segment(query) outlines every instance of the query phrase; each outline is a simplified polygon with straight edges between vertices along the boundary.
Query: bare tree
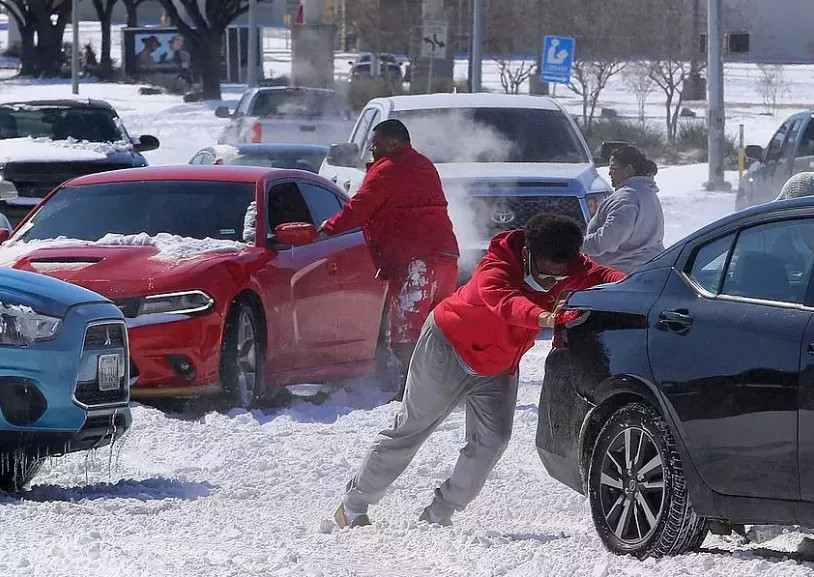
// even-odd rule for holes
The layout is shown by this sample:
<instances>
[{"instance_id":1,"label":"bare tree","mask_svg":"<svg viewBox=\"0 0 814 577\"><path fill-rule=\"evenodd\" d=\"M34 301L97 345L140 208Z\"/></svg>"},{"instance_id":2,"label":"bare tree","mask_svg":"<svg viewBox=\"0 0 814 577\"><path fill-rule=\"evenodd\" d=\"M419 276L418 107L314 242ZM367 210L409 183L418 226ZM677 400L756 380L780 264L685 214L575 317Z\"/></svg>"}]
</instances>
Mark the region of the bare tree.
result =
<instances>
[{"instance_id":1,"label":"bare tree","mask_svg":"<svg viewBox=\"0 0 814 577\"><path fill-rule=\"evenodd\" d=\"M677 137L679 113L684 101L685 80L690 76L690 65L686 61L674 59L665 59L653 62L650 66L650 77L654 82L665 94L666 122L667 134L669 142L675 142Z\"/></svg>"},{"instance_id":2,"label":"bare tree","mask_svg":"<svg viewBox=\"0 0 814 577\"><path fill-rule=\"evenodd\" d=\"M758 64L759 76L756 82L759 91L761 95L764 107L767 113L775 114L777 111L777 101L779 96L789 93L789 84L784 78L784 69L782 65L776 65Z\"/></svg>"},{"instance_id":3,"label":"bare tree","mask_svg":"<svg viewBox=\"0 0 814 577\"><path fill-rule=\"evenodd\" d=\"M127 27L138 27L138 7L147 0L123 0L127 13L127 21L126 23Z\"/></svg>"},{"instance_id":4,"label":"bare tree","mask_svg":"<svg viewBox=\"0 0 814 577\"><path fill-rule=\"evenodd\" d=\"M626 66L625 62L613 59L605 61L590 61L578 60L574 62L572 80L567 86L573 92L582 97L583 107L583 125L587 129L591 128L600 96L611 78L624 70Z\"/></svg>"},{"instance_id":5,"label":"bare tree","mask_svg":"<svg viewBox=\"0 0 814 577\"><path fill-rule=\"evenodd\" d=\"M655 83L650 74L650 65L645 62L636 62L626 68L624 72L625 83L633 92L637 99L639 123L643 126L645 125L645 109L647 101L649 95L655 87Z\"/></svg>"},{"instance_id":6,"label":"bare tree","mask_svg":"<svg viewBox=\"0 0 814 577\"><path fill-rule=\"evenodd\" d=\"M502 55L499 55L494 58L498 65L500 74L500 81L505 93L510 94L519 94L521 86L529 79L536 69L536 63L523 57L520 61L512 60L510 56Z\"/></svg>"},{"instance_id":7,"label":"bare tree","mask_svg":"<svg viewBox=\"0 0 814 577\"><path fill-rule=\"evenodd\" d=\"M249 0L159 0L172 22L179 30L192 50L194 61L201 78L203 99L221 100L220 72L224 35L227 28L236 18L248 11ZM187 17L182 17L178 8L183 9Z\"/></svg>"},{"instance_id":8,"label":"bare tree","mask_svg":"<svg viewBox=\"0 0 814 577\"><path fill-rule=\"evenodd\" d=\"M97 14L101 27L102 36L100 65L102 76L108 76L112 70L111 47L111 23L113 10L118 0L93 0L93 5Z\"/></svg>"},{"instance_id":9,"label":"bare tree","mask_svg":"<svg viewBox=\"0 0 814 577\"><path fill-rule=\"evenodd\" d=\"M21 33L23 50L21 72L25 75L56 76L60 72L62 61L62 41L71 10L71 0L0 0L0 6L4 6L17 23ZM35 45L34 40L35 34L37 40Z\"/></svg>"}]
</instances>

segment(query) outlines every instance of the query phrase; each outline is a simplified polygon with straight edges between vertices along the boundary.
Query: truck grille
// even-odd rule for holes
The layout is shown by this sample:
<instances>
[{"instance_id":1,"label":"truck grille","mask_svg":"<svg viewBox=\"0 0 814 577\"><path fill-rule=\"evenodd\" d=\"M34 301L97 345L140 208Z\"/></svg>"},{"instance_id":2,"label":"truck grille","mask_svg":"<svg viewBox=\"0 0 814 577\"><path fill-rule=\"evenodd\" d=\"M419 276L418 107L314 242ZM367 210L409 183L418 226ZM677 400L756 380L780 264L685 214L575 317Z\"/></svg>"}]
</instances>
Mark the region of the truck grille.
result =
<instances>
[{"instance_id":1,"label":"truck grille","mask_svg":"<svg viewBox=\"0 0 814 577\"><path fill-rule=\"evenodd\" d=\"M93 380L77 382L75 390L75 398L77 402L90 407L101 405L119 404L126 403L129 397L129 385L128 376L129 370L125 370L125 375L119 378L119 388L102 392L99 388L98 374ZM129 366L130 360L126 341L125 324L118 322L88 326L83 345L83 350L88 351L112 350L125 348L125 366Z\"/></svg>"},{"instance_id":2,"label":"truck grille","mask_svg":"<svg viewBox=\"0 0 814 577\"><path fill-rule=\"evenodd\" d=\"M564 215L575 219L584 230L586 226L585 218L578 198L573 196L472 196L469 200L475 222L479 230L486 232L490 236L503 231L522 228L531 217L541 212L546 212Z\"/></svg>"},{"instance_id":3,"label":"truck grille","mask_svg":"<svg viewBox=\"0 0 814 577\"><path fill-rule=\"evenodd\" d=\"M20 197L44 197L52 190L65 181L78 176L133 167L128 163L82 162L59 163L47 162L11 162L6 164L3 173L3 178L14 183Z\"/></svg>"}]
</instances>

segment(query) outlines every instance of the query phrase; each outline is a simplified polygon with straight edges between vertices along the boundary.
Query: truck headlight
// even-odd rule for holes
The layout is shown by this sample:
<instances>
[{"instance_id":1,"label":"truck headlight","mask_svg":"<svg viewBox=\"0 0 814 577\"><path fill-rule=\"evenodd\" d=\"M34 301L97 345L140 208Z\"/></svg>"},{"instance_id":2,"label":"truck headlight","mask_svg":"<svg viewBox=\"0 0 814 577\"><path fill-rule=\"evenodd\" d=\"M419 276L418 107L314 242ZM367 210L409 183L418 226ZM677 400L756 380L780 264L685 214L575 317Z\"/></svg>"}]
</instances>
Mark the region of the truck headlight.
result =
<instances>
[{"instance_id":1,"label":"truck headlight","mask_svg":"<svg viewBox=\"0 0 814 577\"><path fill-rule=\"evenodd\" d=\"M29 346L36 342L54 338L58 333L62 323L61 319L37 313L27 306L7 305L0 303L0 345L22 347Z\"/></svg>"},{"instance_id":2,"label":"truck headlight","mask_svg":"<svg viewBox=\"0 0 814 577\"><path fill-rule=\"evenodd\" d=\"M174 293L151 295L144 298L138 312L138 316L152 314L185 314L190 315L199 314L207 312L213 308L215 302L213 298L203 291L197 290Z\"/></svg>"}]
</instances>

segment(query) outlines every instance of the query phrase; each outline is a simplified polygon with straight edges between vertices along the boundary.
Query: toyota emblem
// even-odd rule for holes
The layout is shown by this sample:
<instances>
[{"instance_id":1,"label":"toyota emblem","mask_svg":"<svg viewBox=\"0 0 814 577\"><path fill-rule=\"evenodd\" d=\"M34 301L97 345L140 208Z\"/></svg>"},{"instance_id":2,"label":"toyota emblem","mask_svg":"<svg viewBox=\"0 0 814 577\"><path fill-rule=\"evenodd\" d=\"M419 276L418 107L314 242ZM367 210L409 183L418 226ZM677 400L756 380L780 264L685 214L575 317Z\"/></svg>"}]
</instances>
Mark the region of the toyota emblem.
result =
<instances>
[{"instance_id":1,"label":"toyota emblem","mask_svg":"<svg viewBox=\"0 0 814 577\"><path fill-rule=\"evenodd\" d=\"M493 210L491 218L492 222L496 224L505 225L509 224L515 221L516 217L515 213L509 209L504 207Z\"/></svg>"}]
</instances>

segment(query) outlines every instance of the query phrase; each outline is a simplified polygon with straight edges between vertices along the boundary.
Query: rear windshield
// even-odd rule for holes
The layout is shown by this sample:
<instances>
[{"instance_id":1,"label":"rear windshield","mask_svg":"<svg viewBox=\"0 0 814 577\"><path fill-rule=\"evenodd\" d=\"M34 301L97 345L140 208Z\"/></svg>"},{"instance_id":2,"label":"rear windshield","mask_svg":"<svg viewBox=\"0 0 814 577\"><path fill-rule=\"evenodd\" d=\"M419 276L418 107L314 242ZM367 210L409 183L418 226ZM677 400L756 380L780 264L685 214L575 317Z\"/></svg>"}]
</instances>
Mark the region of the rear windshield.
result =
<instances>
[{"instance_id":1,"label":"rear windshield","mask_svg":"<svg viewBox=\"0 0 814 577\"><path fill-rule=\"evenodd\" d=\"M260 92L256 95L251 113L252 116L279 118L331 118L344 117L344 111L334 93L323 91L294 89L290 90L279 90Z\"/></svg>"},{"instance_id":2,"label":"rear windshield","mask_svg":"<svg viewBox=\"0 0 814 577\"><path fill-rule=\"evenodd\" d=\"M588 159L585 151L565 114L558 110L519 108L457 108L453 109L429 109L394 111L391 116L404 122L410 132L413 146L437 163L473 162L586 163Z\"/></svg>"},{"instance_id":3,"label":"rear windshield","mask_svg":"<svg viewBox=\"0 0 814 577\"><path fill-rule=\"evenodd\" d=\"M0 106L0 139L27 137L39 138L44 137L56 140L66 140L70 138L80 141L99 142L115 142L123 139L119 126L118 117L110 110L99 108L82 108L51 106L35 106L22 104Z\"/></svg>"}]
</instances>

